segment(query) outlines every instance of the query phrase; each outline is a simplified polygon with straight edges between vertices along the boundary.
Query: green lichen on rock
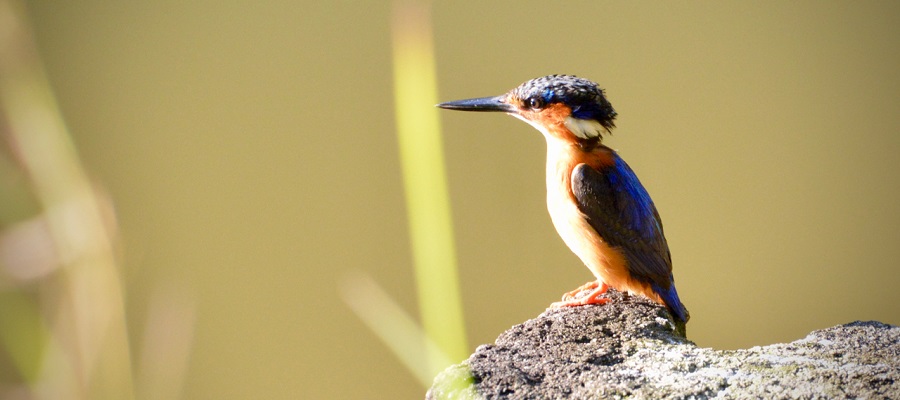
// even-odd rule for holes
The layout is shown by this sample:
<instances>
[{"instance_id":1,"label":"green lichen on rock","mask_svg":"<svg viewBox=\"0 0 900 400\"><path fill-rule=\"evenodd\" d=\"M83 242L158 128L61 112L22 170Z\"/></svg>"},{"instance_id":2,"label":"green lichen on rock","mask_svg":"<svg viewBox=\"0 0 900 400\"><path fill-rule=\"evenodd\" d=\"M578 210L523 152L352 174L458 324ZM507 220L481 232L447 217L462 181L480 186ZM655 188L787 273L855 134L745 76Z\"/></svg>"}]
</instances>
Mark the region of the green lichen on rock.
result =
<instances>
[{"instance_id":1,"label":"green lichen on rock","mask_svg":"<svg viewBox=\"0 0 900 400\"><path fill-rule=\"evenodd\" d=\"M479 400L484 398L477 391L475 387L475 382L470 370L465 363L451 366L442 372L435 378L434 383L428 394L429 398L437 400Z\"/></svg>"}]
</instances>

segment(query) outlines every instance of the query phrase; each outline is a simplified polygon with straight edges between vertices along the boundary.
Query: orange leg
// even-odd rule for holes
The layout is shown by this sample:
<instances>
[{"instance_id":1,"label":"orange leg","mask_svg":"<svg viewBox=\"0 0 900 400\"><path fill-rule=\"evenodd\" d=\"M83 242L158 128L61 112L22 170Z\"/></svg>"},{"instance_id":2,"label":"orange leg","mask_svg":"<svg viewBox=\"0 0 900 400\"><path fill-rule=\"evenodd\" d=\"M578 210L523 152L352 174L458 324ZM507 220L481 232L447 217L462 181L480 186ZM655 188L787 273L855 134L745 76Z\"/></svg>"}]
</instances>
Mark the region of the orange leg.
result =
<instances>
[{"instance_id":1,"label":"orange leg","mask_svg":"<svg viewBox=\"0 0 900 400\"><path fill-rule=\"evenodd\" d=\"M558 308L574 306L578 306L592 304L603 304L607 303L611 300L607 298L599 298L602 294L606 293L609 287L606 283L601 283L594 281L586 284L570 292L563 294L562 301L552 303L550 308ZM583 291L593 289L593 291L586 296L579 298L575 298L574 296Z\"/></svg>"}]
</instances>

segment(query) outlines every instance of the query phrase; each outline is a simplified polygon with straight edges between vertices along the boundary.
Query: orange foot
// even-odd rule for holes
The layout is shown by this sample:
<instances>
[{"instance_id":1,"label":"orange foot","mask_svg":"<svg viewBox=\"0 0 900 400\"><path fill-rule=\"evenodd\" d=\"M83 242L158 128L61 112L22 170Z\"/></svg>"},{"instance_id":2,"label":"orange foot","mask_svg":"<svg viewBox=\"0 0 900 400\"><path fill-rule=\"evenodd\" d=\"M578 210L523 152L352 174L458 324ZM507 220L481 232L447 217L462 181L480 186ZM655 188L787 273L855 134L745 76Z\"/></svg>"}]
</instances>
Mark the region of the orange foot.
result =
<instances>
[{"instance_id":1,"label":"orange foot","mask_svg":"<svg viewBox=\"0 0 900 400\"><path fill-rule=\"evenodd\" d=\"M567 293L562 296L562 301L552 303L550 308L558 308L574 306L578 306L592 304L603 304L607 303L611 300L607 298L599 298L602 294L606 293L609 287L605 282L601 284L597 281L593 281L587 283L576 289ZM594 290L586 296L575 298L575 295L586 290L590 290Z\"/></svg>"}]
</instances>

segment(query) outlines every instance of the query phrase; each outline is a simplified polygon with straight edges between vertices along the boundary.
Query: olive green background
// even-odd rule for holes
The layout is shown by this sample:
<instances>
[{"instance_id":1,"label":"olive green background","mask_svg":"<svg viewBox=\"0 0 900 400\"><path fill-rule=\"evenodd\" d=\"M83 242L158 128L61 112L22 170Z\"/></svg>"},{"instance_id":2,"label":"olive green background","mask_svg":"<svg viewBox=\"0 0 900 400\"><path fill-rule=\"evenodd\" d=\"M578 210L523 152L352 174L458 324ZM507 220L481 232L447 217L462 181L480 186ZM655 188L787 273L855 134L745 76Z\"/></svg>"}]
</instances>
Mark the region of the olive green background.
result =
<instances>
[{"instance_id":1,"label":"olive green background","mask_svg":"<svg viewBox=\"0 0 900 400\"><path fill-rule=\"evenodd\" d=\"M86 1L29 1L30 20L57 99L87 168L114 198L120 230L128 318L132 339L140 335L150 296L161 288L177 288L196 304L195 333L185 381L184 398L342 398L373 399L422 398L424 390L338 298L340 282L352 271L368 272L411 313L417 312L393 117L389 2L197 1L114 2ZM684 5L665 2L446 2L432 5L440 100L499 94L530 78L553 73L575 74L600 82L620 115L614 135L607 140L634 168L660 209L673 257L677 287L692 315L688 336L700 346L731 349L799 339L810 331L856 320L900 321L900 2L696 2ZM441 112L470 348L492 341L501 331L539 313L562 293L590 280L590 274L555 234L544 205L544 143L538 131L504 115Z\"/></svg>"}]
</instances>

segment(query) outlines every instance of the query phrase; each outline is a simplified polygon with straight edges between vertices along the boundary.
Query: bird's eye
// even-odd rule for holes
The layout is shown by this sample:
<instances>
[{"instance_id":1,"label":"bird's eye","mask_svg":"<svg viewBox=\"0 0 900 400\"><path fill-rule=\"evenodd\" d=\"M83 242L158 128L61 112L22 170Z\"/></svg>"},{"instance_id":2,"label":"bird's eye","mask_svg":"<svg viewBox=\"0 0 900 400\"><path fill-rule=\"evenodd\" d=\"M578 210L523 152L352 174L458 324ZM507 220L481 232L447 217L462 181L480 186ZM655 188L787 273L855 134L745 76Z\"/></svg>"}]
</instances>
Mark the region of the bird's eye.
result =
<instances>
[{"instance_id":1,"label":"bird's eye","mask_svg":"<svg viewBox=\"0 0 900 400\"><path fill-rule=\"evenodd\" d=\"M530 97L527 101L528 106L533 109L539 109L543 108L544 104L544 101L539 97Z\"/></svg>"}]
</instances>

